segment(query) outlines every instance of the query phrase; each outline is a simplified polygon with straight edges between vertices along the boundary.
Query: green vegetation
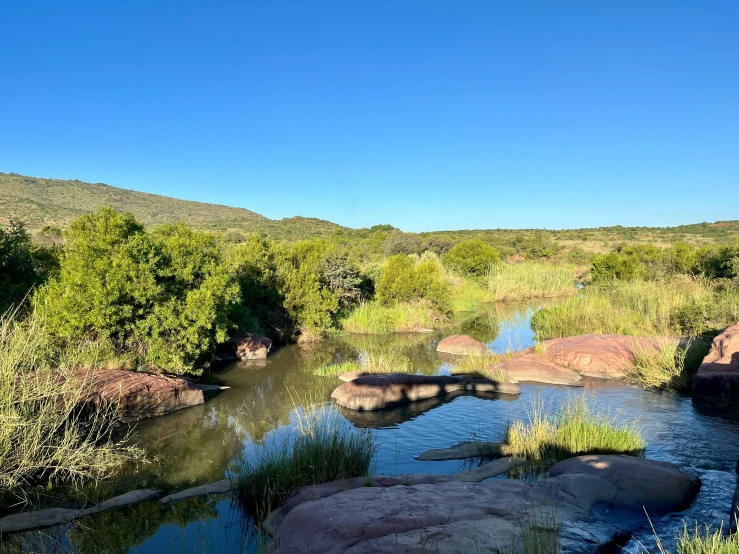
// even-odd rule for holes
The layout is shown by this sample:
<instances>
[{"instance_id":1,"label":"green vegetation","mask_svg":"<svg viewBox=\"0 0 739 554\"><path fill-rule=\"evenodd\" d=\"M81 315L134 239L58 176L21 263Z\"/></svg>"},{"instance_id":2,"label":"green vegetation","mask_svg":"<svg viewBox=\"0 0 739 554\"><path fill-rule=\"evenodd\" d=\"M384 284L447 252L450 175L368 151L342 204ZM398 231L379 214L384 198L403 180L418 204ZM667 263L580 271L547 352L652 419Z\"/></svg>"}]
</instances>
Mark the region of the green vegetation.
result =
<instances>
[{"instance_id":1,"label":"green vegetation","mask_svg":"<svg viewBox=\"0 0 739 554\"><path fill-rule=\"evenodd\" d=\"M532 319L532 326L539 340L592 333L614 333L630 335L696 335L716 333L739 320L739 291L737 287L701 278L677 275L660 281L618 281L609 286L588 286L582 296L570 298L560 304L538 311Z\"/></svg>"},{"instance_id":2,"label":"green vegetation","mask_svg":"<svg viewBox=\"0 0 739 554\"><path fill-rule=\"evenodd\" d=\"M340 418L338 411L332 409L327 413L316 411L301 417L293 436L288 437L281 442L265 447L255 458L242 461L236 483L240 498L248 512L260 522L294 491L305 486L341 479L368 475L372 459L377 449L375 436L368 430L356 430Z\"/></svg>"},{"instance_id":3,"label":"green vegetation","mask_svg":"<svg viewBox=\"0 0 739 554\"><path fill-rule=\"evenodd\" d=\"M452 311L448 300L451 293L450 287L444 276L443 269L438 259L424 259L416 260L411 257L402 255L391 256L383 268L377 281L375 287L378 302L382 305L391 306L401 303L413 303L423 301L427 302L442 314L448 314Z\"/></svg>"},{"instance_id":4,"label":"green vegetation","mask_svg":"<svg viewBox=\"0 0 739 554\"><path fill-rule=\"evenodd\" d=\"M646 444L639 431L633 424L623 424L605 414L592 412L583 398L572 400L561 406L557 414L550 414L541 401L534 403L530 412L528 424L519 421L509 425L505 440L506 445L505 450L506 455L523 457L532 462L547 465L578 455L588 453L611 454L637 454L645 448Z\"/></svg>"},{"instance_id":5,"label":"green vegetation","mask_svg":"<svg viewBox=\"0 0 739 554\"><path fill-rule=\"evenodd\" d=\"M39 484L78 483L85 479L99 479L110 475L126 461L140 455L139 451L111 438L108 425L113 413L84 414L79 410L82 400L80 383L74 378L74 371L81 359L89 360L94 353L90 353L85 345L77 345L55 355L49 355L43 324L33 316L21 323L13 321L9 314L0 318L0 494L22 487L29 487Z\"/></svg>"},{"instance_id":6,"label":"green vegetation","mask_svg":"<svg viewBox=\"0 0 739 554\"><path fill-rule=\"evenodd\" d=\"M420 329L434 328L440 323L445 323L447 318L437 312L425 302L411 303L400 303L389 306L382 305L377 302L369 302L359 306L341 320L341 327L347 332L359 334L377 334L414 332Z\"/></svg>"},{"instance_id":7,"label":"green vegetation","mask_svg":"<svg viewBox=\"0 0 739 554\"><path fill-rule=\"evenodd\" d=\"M722 527L714 529L707 525L701 529L697 523L693 531L689 530L686 523L682 533L678 536L677 549L677 554L739 554L739 534L734 533L730 534L724 534Z\"/></svg>"},{"instance_id":8,"label":"green vegetation","mask_svg":"<svg viewBox=\"0 0 739 554\"><path fill-rule=\"evenodd\" d=\"M363 371L367 373L412 373L413 367L409 358L391 349L385 352L371 353L367 351L360 352L357 360L323 365L314 370L315 375L335 377L347 372L354 371Z\"/></svg>"},{"instance_id":9,"label":"green vegetation","mask_svg":"<svg viewBox=\"0 0 739 554\"><path fill-rule=\"evenodd\" d=\"M537 298L552 298L573 295L577 292L575 286L575 267L571 265L554 265L550 263L538 262L540 263L509 263L493 266L488 276L487 284L493 300L498 301L507 301Z\"/></svg>"},{"instance_id":10,"label":"green vegetation","mask_svg":"<svg viewBox=\"0 0 739 554\"><path fill-rule=\"evenodd\" d=\"M451 365L451 373L454 375L460 374L476 376L484 378L491 378L500 380L501 375L492 376L486 371L489 366L500 361L501 356L492 352L482 355L472 355L462 356L455 360Z\"/></svg>"},{"instance_id":11,"label":"green vegetation","mask_svg":"<svg viewBox=\"0 0 739 554\"><path fill-rule=\"evenodd\" d=\"M481 277L487 273L493 265L500 262L500 255L498 251L487 243L478 239L469 239L461 242L452 247L444 256L444 263L452 269L466 275Z\"/></svg>"},{"instance_id":12,"label":"green vegetation","mask_svg":"<svg viewBox=\"0 0 739 554\"><path fill-rule=\"evenodd\" d=\"M637 349L633 351L635 369L632 377L642 386L646 388L678 390L676 391L687 392L691 390L693 377L709 349L708 344L700 339L685 340L665 338L661 340L657 352L651 350Z\"/></svg>"}]
</instances>

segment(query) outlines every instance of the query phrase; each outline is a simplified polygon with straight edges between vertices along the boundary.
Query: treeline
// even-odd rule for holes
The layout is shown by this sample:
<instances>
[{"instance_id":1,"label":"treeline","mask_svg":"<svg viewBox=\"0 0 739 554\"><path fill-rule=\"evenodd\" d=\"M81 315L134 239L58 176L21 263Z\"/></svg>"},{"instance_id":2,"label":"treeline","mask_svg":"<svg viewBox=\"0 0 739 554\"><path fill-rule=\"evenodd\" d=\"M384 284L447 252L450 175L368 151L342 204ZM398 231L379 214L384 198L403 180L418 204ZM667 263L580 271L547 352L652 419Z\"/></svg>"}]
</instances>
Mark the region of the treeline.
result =
<instances>
[{"instance_id":1,"label":"treeline","mask_svg":"<svg viewBox=\"0 0 739 554\"><path fill-rule=\"evenodd\" d=\"M125 366L179 373L199 373L226 343L244 333L259 332L282 342L317 339L337 329L339 317L363 301L374 299L381 305L422 302L445 316L451 312L449 284L439 257L432 254L414 257L401 254L390 257L385 263L362 264L359 254L336 241L316 239L281 244L252 234L235 244L222 235L195 230L179 222L146 229L133 215L104 208L76 219L64 233L64 246L38 247L18 222L0 234L0 276L6 286L5 309L25 302L26 309L42 323L56 352L81 342L94 343L102 359L114 359ZM474 240L458 244L444 256L450 266L463 275L482 276L501 256L488 244Z\"/></svg>"}]
</instances>

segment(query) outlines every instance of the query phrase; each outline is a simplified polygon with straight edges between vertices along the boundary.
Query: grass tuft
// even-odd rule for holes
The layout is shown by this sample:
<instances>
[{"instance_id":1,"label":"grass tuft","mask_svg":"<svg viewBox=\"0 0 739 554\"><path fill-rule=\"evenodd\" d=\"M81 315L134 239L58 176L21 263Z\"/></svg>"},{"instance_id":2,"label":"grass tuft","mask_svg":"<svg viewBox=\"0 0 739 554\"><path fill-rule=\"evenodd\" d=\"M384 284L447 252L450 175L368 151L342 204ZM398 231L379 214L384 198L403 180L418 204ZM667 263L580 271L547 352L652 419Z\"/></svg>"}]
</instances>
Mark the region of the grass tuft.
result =
<instances>
[{"instance_id":1,"label":"grass tuft","mask_svg":"<svg viewBox=\"0 0 739 554\"><path fill-rule=\"evenodd\" d=\"M530 461L548 465L578 455L590 453L609 454L637 454L647 446L638 428L630 424L623 424L605 414L592 412L583 398L570 400L561 406L558 413L551 415L546 412L543 401L534 401L530 411L528 424L517 422L509 425L505 440L506 444L505 451L506 455L523 457Z\"/></svg>"},{"instance_id":2,"label":"grass tuft","mask_svg":"<svg viewBox=\"0 0 739 554\"><path fill-rule=\"evenodd\" d=\"M419 329L426 328L433 328L438 324L446 322L446 318L440 315L429 305L422 302L409 304L403 303L392 306L384 306L377 302L368 302L359 306L345 317L341 322L341 327L349 333L362 334L384 334L400 332L415 332Z\"/></svg>"},{"instance_id":3,"label":"grass tuft","mask_svg":"<svg viewBox=\"0 0 739 554\"><path fill-rule=\"evenodd\" d=\"M493 266L488 276L487 285L494 301L511 301L538 298L551 298L575 295L577 291L574 277L575 267L570 265L561 265L544 262L527 262L523 263L504 263Z\"/></svg>"},{"instance_id":4,"label":"grass tuft","mask_svg":"<svg viewBox=\"0 0 739 554\"><path fill-rule=\"evenodd\" d=\"M685 340L666 338L661 341L656 352L651 349L641 349L637 348L632 351L634 359L634 371L632 376L638 384L646 388L665 389L687 392L691 390L693 378L704 357L708 352L709 347L703 340L696 338Z\"/></svg>"},{"instance_id":5,"label":"grass tuft","mask_svg":"<svg viewBox=\"0 0 739 554\"><path fill-rule=\"evenodd\" d=\"M314 371L314 375L335 377L347 372L354 371L363 371L369 373L412 373L413 367L408 357L390 351L379 353L371 353L367 351L361 351L357 361L350 361L334 364L327 364L318 368Z\"/></svg>"}]
</instances>

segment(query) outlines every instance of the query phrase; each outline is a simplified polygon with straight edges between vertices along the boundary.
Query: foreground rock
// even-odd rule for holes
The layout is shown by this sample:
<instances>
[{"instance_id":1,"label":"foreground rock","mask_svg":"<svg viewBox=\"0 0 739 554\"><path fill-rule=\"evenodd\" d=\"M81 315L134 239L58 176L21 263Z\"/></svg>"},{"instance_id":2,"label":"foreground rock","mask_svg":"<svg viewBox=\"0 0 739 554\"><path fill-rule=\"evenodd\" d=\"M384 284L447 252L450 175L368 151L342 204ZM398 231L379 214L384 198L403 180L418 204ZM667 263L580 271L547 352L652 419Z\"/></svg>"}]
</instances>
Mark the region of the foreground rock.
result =
<instances>
[{"instance_id":1,"label":"foreground rock","mask_svg":"<svg viewBox=\"0 0 739 554\"><path fill-rule=\"evenodd\" d=\"M719 403L733 402L739 398L739 323L728 328L714 339L710 350L700 366L693 380L693 396Z\"/></svg>"},{"instance_id":2,"label":"foreground rock","mask_svg":"<svg viewBox=\"0 0 739 554\"><path fill-rule=\"evenodd\" d=\"M441 340L437 346L437 352L455 355L459 355L463 356L470 355L486 355L491 351L481 342L468 335L452 335Z\"/></svg>"},{"instance_id":3,"label":"foreground rock","mask_svg":"<svg viewBox=\"0 0 739 554\"><path fill-rule=\"evenodd\" d=\"M274 522L272 551L284 554L312 553L393 554L400 552L473 552L482 553L525 552L524 533L533 526L546 529L561 526L561 538L571 552L592 552L615 536L629 532L637 522L646 520L641 507L634 508L635 499L626 487L627 482L607 473L597 474L581 471L577 464L571 472L560 466L559 475L531 485L517 480L497 480L471 483L453 479L427 482L409 480L405 483L389 482L385 484L373 482L351 489L335 485L331 494L294 496ZM687 479L677 468L656 470L650 460L634 459L638 470L643 464L653 480L652 489L679 489ZM675 495L672 500L663 495L659 507L667 511L679 510L692 501L698 488L692 487L682 496ZM601 456L599 461L608 465L610 456ZM632 514L632 518L614 516L619 512Z\"/></svg>"},{"instance_id":4,"label":"foreground rock","mask_svg":"<svg viewBox=\"0 0 739 554\"><path fill-rule=\"evenodd\" d=\"M236 359L245 360L266 359L272 347L273 343L271 339L260 335L250 334L234 342L235 352Z\"/></svg>"},{"instance_id":5,"label":"foreground rock","mask_svg":"<svg viewBox=\"0 0 739 554\"><path fill-rule=\"evenodd\" d=\"M354 410L364 410L369 411L395 407L404 404L460 391L472 394L477 393L520 394L520 388L517 384L500 382L488 379L473 379L461 376L428 376L393 373L387 374L365 375L343 384L333 391L332 398L341 406Z\"/></svg>"},{"instance_id":6,"label":"foreground rock","mask_svg":"<svg viewBox=\"0 0 739 554\"><path fill-rule=\"evenodd\" d=\"M115 410L116 422L125 424L148 418L167 414L188 407L203 404L209 395L217 393L225 387L210 385L199 385L180 377L121 370L79 370L74 377L81 384L80 403L86 410L95 411L111 409Z\"/></svg>"},{"instance_id":7,"label":"foreground rock","mask_svg":"<svg viewBox=\"0 0 739 554\"><path fill-rule=\"evenodd\" d=\"M555 364L534 354L523 354L504 359L489 366L486 370L490 375L502 374L507 381L516 382L531 382L578 387L582 386L580 375L572 370Z\"/></svg>"}]
</instances>

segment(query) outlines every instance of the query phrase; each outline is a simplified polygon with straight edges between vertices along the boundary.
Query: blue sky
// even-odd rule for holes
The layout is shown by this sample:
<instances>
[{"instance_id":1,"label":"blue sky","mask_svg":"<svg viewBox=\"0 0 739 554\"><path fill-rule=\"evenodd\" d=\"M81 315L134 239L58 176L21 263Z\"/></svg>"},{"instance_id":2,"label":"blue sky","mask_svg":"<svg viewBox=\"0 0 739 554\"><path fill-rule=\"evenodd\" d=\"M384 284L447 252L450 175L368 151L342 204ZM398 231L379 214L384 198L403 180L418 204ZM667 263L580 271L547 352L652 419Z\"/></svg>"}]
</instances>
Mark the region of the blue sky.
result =
<instances>
[{"instance_id":1,"label":"blue sky","mask_svg":"<svg viewBox=\"0 0 739 554\"><path fill-rule=\"evenodd\" d=\"M665 225L739 218L739 2L562 1L523 2L404 0L190 2L28 2L4 3L0 39L0 171L90 181L183 198L245 207L273 218L301 215L325 218L354 228L387 222L408 231L471 228L564 228L607 225Z\"/></svg>"}]
</instances>

